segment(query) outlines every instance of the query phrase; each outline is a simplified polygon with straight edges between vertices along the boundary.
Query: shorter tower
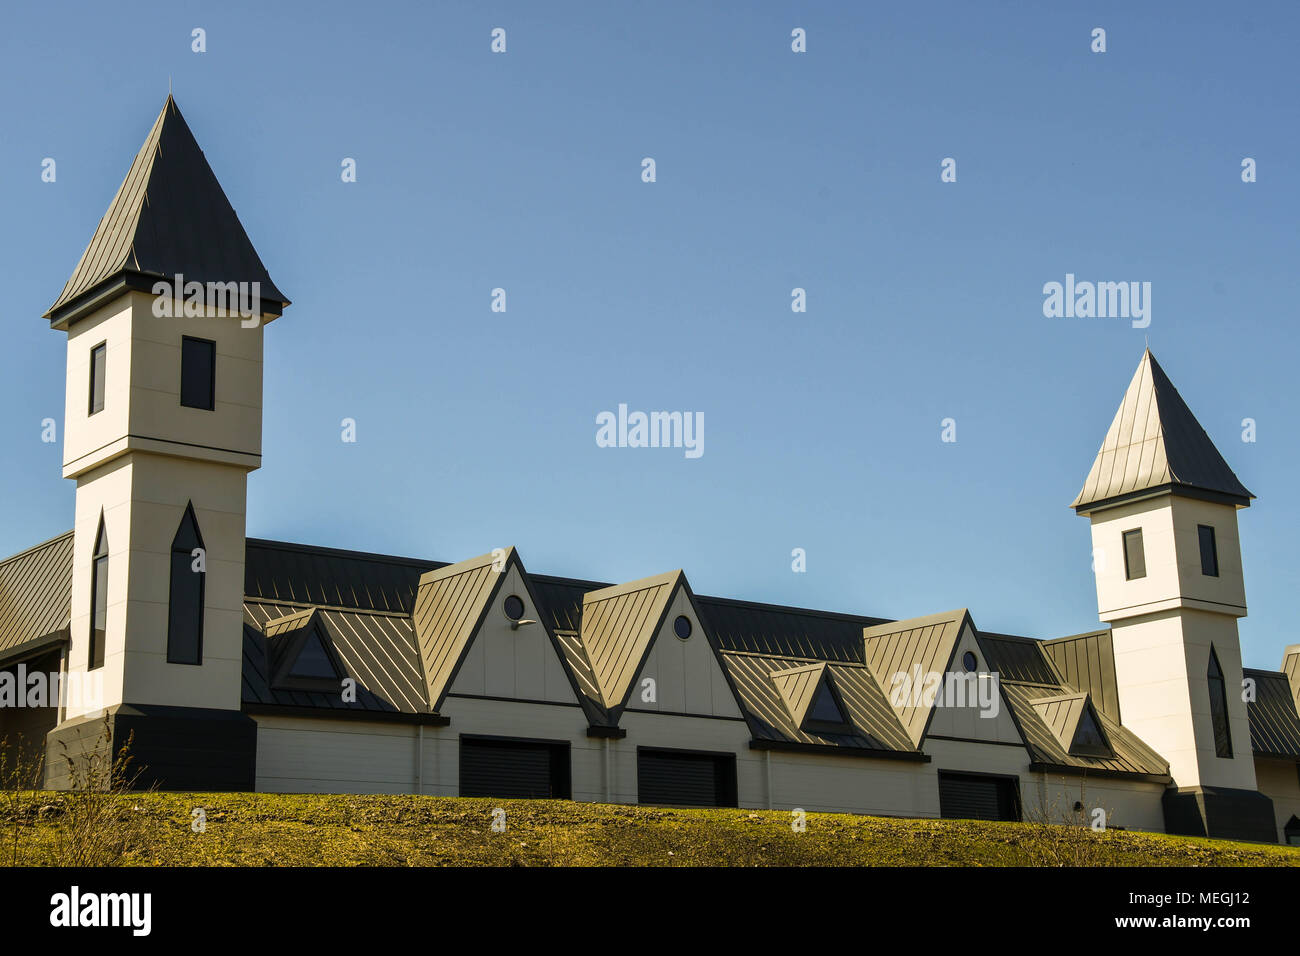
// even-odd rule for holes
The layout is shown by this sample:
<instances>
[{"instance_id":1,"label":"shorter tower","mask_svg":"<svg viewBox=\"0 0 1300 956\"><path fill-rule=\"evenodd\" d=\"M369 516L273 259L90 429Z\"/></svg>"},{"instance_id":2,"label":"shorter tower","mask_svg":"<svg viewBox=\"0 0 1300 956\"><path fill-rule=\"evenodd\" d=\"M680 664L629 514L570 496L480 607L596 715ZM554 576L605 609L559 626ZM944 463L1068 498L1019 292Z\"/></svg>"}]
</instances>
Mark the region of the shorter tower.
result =
<instances>
[{"instance_id":1,"label":"shorter tower","mask_svg":"<svg viewBox=\"0 0 1300 956\"><path fill-rule=\"evenodd\" d=\"M1122 722L1169 761L1173 787L1165 796L1166 825L1171 832L1274 841L1271 802L1257 791L1246 703L1244 699L1237 619L1247 614L1236 512L1248 506L1253 495L1241 484L1148 349L1144 354L1073 508L1091 521L1099 617L1112 627L1116 678Z\"/></svg>"}]
</instances>

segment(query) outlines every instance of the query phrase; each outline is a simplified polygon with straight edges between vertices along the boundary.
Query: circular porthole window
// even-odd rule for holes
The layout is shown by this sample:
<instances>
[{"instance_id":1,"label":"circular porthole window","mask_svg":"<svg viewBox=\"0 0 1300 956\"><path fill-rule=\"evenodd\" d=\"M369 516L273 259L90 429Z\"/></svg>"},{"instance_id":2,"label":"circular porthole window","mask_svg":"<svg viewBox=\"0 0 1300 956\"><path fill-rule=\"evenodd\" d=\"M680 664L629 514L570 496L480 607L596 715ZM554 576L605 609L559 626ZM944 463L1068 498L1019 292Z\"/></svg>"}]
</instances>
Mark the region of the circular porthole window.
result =
<instances>
[{"instance_id":1,"label":"circular porthole window","mask_svg":"<svg viewBox=\"0 0 1300 956\"><path fill-rule=\"evenodd\" d=\"M674 624L674 631L677 637L683 641L688 639L692 633L692 624L689 618L683 615L676 617Z\"/></svg>"},{"instance_id":2,"label":"circular porthole window","mask_svg":"<svg viewBox=\"0 0 1300 956\"><path fill-rule=\"evenodd\" d=\"M975 653L968 651L964 653L963 662L966 672L973 672L978 668L978 663Z\"/></svg>"},{"instance_id":3,"label":"circular porthole window","mask_svg":"<svg viewBox=\"0 0 1300 956\"><path fill-rule=\"evenodd\" d=\"M513 594L506 597L504 603L504 613L511 621L519 621L523 616L525 608L524 604L521 598Z\"/></svg>"}]
</instances>

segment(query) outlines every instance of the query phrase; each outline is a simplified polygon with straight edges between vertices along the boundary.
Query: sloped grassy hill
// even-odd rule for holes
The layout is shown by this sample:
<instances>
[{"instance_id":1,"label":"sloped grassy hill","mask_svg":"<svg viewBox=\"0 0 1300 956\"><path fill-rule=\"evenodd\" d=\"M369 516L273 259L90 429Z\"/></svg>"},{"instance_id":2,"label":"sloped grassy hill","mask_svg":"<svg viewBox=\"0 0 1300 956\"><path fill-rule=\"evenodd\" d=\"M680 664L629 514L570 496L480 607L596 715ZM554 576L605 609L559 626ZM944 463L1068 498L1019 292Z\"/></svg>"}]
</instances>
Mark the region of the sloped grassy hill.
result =
<instances>
[{"instance_id":1,"label":"sloped grassy hill","mask_svg":"<svg viewBox=\"0 0 1300 956\"><path fill-rule=\"evenodd\" d=\"M793 866L948 865L959 866L1124 865L1300 865L1300 849L1160 836L1118 831L1096 834L1086 829L968 821L927 821L809 813L805 833L792 832L788 811L667 809L558 802L429 797L244 794L142 794L125 796L112 827L98 826L92 836L67 837L79 815L66 794L30 794L19 808L0 807L0 865L69 863L72 843L103 840L92 858L131 865L336 866L375 865L512 865ZM492 811L499 806L506 811L506 832L492 832ZM191 830L192 810L200 806L207 816L204 833Z\"/></svg>"}]
</instances>

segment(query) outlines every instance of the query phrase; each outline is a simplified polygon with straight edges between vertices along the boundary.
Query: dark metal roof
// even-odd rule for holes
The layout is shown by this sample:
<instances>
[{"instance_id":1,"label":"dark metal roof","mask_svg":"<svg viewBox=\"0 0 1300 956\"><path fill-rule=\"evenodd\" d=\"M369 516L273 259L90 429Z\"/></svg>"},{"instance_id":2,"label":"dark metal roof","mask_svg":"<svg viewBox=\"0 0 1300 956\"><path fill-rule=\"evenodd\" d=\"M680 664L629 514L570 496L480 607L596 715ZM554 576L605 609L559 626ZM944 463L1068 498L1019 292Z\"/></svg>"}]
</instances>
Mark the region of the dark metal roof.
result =
<instances>
[{"instance_id":1,"label":"dark metal roof","mask_svg":"<svg viewBox=\"0 0 1300 956\"><path fill-rule=\"evenodd\" d=\"M414 606L416 588L422 573L447 566L439 562L249 538L246 542L245 561L245 593L249 598L322 606L343 607L410 614Z\"/></svg>"},{"instance_id":2,"label":"dark metal roof","mask_svg":"<svg viewBox=\"0 0 1300 956\"><path fill-rule=\"evenodd\" d=\"M1082 488L1072 505L1080 514L1119 500L1165 490L1190 490L1244 506L1254 497L1240 482L1148 349L1142 358Z\"/></svg>"},{"instance_id":3,"label":"dark metal roof","mask_svg":"<svg viewBox=\"0 0 1300 956\"><path fill-rule=\"evenodd\" d=\"M724 650L720 656L732 680L752 734L759 740L783 741L812 746L826 746L903 753L918 753L871 672L864 665L856 663L826 663L854 729L852 733L814 733L804 730L784 699L772 675L813 661Z\"/></svg>"},{"instance_id":4,"label":"dark metal roof","mask_svg":"<svg viewBox=\"0 0 1300 956\"><path fill-rule=\"evenodd\" d=\"M698 611L716 636L723 651L742 651L783 657L802 658L862 663L864 651L862 636L864 628L886 623L888 619L805 609L723 598L701 596L697 598Z\"/></svg>"},{"instance_id":5,"label":"dark metal roof","mask_svg":"<svg viewBox=\"0 0 1300 956\"><path fill-rule=\"evenodd\" d=\"M1248 702L1247 709L1250 727L1252 748L1257 755L1300 759L1300 716L1297 712L1297 698L1295 689L1285 673L1245 668L1243 675L1256 681L1256 699Z\"/></svg>"},{"instance_id":6,"label":"dark metal roof","mask_svg":"<svg viewBox=\"0 0 1300 956\"><path fill-rule=\"evenodd\" d=\"M139 287L148 289L156 278L170 280L179 273L186 282L258 282L266 314L278 315L289 302L271 280L237 216L170 94L163 108L64 289L45 316L55 322L71 321L104 291L128 280L146 280Z\"/></svg>"},{"instance_id":7,"label":"dark metal roof","mask_svg":"<svg viewBox=\"0 0 1300 956\"><path fill-rule=\"evenodd\" d=\"M1093 632L1042 642L1042 648L1051 659L1065 682L1081 691L1089 694L1093 704L1118 723L1122 720L1120 711L1111 630L1107 628Z\"/></svg>"},{"instance_id":8,"label":"dark metal roof","mask_svg":"<svg viewBox=\"0 0 1300 956\"><path fill-rule=\"evenodd\" d=\"M22 653L48 641L52 636L65 633L70 621L71 586L73 563L73 532L69 531L0 562L0 656Z\"/></svg>"},{"instance_id":9,"label":"dark metal roof","mask_svg":"<svg viewBox=\"0 0 1300 956\"><path fill-rule=\"evenodd\" d=\"M247 704L388 713L425 713L429 711L422 668L410 619L399 615L336 609L320 610L318 620L326 629L333 649L343 667L344 675L357 681L357 701L345 702L340 693L278 689L270 683L273 670L267 638L262 628L267 624L304 610L302 606L245 599L242 700Z\"/></svg>"}]
</instances>

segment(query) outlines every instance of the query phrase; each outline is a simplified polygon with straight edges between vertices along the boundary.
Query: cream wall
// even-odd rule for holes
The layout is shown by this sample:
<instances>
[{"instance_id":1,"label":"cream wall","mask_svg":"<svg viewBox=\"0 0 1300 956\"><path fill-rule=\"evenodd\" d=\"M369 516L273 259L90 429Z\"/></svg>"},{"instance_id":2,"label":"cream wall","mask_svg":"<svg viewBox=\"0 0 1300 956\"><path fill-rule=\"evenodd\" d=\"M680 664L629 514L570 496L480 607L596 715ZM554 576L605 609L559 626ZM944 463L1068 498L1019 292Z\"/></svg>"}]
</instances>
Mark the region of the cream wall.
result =
<instances>
[{"instance_id":1,"label":"cream wall","mask_svg":"<svg viewBox=\"0 0 1300 956\"><path fill-rule=\"evenodd\" d=\"M981 686L967 685L965 705L958 707L936 705L927 735L1006 743L1021 744L1021 737L999 690L989 690L993 680L986 661L971 628L967 626L960 637L953 657L952 672L960 676L966 675L963 663L965 652L975 653L977 661L976 676ZM992 706L986 711L981 709L974 694L988 695Z\"/></svg>"},{"instance_id":2,"label":"cream wall","mask_svg":"<svg viewBox=\"0 0 1300 956\"><path fill-rule=\"evenodd\" d=\"M153 296L131 291L71 326L68 337L64 446L64 477L73 477L132 447L142 447L175 455L214 459L255 469L260 463L261 441L263 327L243 328L238 317L222 317L213 309L208 317L160 318L152 314ZM215 411L180 406L180 351L184 335L216 342ZM90 350L102 341L107 343L104 410L92 415L88 414Z\"/></svg>"},{"instance_id":3,"label":"cream wall","mask_svg":"<svg viewBox=\"0 0 1300 956\"><path fill-rule=\"evenodd\" d=\"M69 327L68 339L63 473L77 480L69 671L86 673L88 662L92 555L102 512L110 546L105 664L93 674L103 684L101 698L68 701L68 720L125 702L237 710L240 706L246 491L247 471L260 464L262 328L243 328L237 317L158 318L152 314L153 297L132 291ZM166 663L171 544L189 502L194 508L205 550L205 605L201 666ZM180 406L181 339L185 334L216 341L215 411ZM88 415L90 350L100 342L107 342L104 410Z\"/></svg>"},{"instance_id":4,"label":"cream wall","mask_svg":"<svg viewBox=\"0 0 1300 956\"><path fill-rule=\"evenodd\" d=\"M1278 843L1285 843L1284 828L1292 816L1300 817L1300 768L1295 760L1256 758L1255 764L1258 789L1273 801Z\"/></svg>"},{"instance_id":5,"label":"cream wall","mask_svg":"<svg viewBox=\"0 0 1300 956\"><path fill-rule=\"evenodd\" d=\"M686 589L679 586L670 604L662 626L654 638L645 663L633 684L627 707L631 710L741 718L741 714L715 655L706 638ZM693 626L691 636L684 641L675 636L674 623L678 616L686 616ZM655 700L645 700L649 690L644 683L646 679L654 680Z\"/></svg>"},{"instance_id":6,"label":"cream wall","mask_svg":"<svg viewBox=\"0 0 1300 956\"><path fill-rule=\"evenodd\" d=\"M521 700L551 701L577 704L577 698L516 565L511 563L501 572L505 577L481 626L473 638L449 691L461 695L506 697ZM540 622L512 629L504 610L504 602L509 595L518 596L524 603L524 619Z\"/></svg>"}]
</instances>

